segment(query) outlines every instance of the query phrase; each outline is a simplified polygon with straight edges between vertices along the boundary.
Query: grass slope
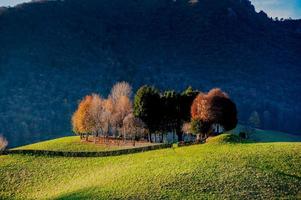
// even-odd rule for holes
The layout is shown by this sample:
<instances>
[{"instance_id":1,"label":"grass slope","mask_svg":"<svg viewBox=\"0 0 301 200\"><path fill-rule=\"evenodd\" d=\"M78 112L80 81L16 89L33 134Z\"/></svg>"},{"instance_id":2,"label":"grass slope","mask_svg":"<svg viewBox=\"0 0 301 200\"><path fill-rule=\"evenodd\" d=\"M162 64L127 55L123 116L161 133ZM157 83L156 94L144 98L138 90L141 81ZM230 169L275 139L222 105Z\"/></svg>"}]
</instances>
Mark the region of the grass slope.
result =
<instances>
[{"instance_id":1,"label":"grass slope","mask_svg":"<svg viewBox=\"0 0 301 200\"><path fill-rule=\"evenodd\" d=\"M81 142L79 136L68 136L70 137L65 137L46 141L33 144L20 147L14 149L36 150L43 150L58 151L79 152L111 151L112 150L124 149L133 148L133 145L130 143L120 146L115 145L95 144L92 142L87 143L85 142ZM144 146L151 145L153 144L147 143L136 143L135 147L139 147Z\"/></svg>"},{"instance_id":2,"label":"grass slope","mask_svg":"<svg viewBox=\"0 0 301 200\"><path fill-rule=\"evenodd\" d=\"M263 130L257 129L253 135L250 136L256 141L265 142L284 142L282 141L289 142L301 142L301 137L296 135L291 134L277 131L265 130Z\"/></svg>"},{"instance_id":3,"label":"grass slope","mask_svg":"<svg viewBox=\"0 0 301 200\"><path fill-rule=\"evenodd\" d=\"M214 137L209 137L206 141L206 143L211 144L217 144L238 143L242 141L242 139L238 136L234 134L222 134L222 135Z\"/></svg>"},{"instance_id":4,"label":"grass slope","mask_svg":"<svg viewBox=\"0 0 301 200\"><path fill-rule=\"evenodd\" d=\"M249 134L250 140L251 140L259 142L301 142L301 136L291 134L283 132L268 130L255 129L253 133L250 136ZM245 132L246 127L245 127L242 125L238 125L231 133L237 134L238 135L240 131Z\"/></svg>"},{"instance_id":5,"label":"grass slope","mask_svg":"<svg viewBox=\"0 0 301 200\"><path fill-rule=\"evenodd\" d=\"M113 198L120 199L204 199L209 198L214 199L237 198L241 199L252 198L261 198L268 199L285 197L286 198L301 198L301 143L259 143L237 144L214 144L195 145L187 147L161 150L122 156L101 158L73 158L15 155L0 156L0 199L106 199Z\"/></svg>"}]
</instances>

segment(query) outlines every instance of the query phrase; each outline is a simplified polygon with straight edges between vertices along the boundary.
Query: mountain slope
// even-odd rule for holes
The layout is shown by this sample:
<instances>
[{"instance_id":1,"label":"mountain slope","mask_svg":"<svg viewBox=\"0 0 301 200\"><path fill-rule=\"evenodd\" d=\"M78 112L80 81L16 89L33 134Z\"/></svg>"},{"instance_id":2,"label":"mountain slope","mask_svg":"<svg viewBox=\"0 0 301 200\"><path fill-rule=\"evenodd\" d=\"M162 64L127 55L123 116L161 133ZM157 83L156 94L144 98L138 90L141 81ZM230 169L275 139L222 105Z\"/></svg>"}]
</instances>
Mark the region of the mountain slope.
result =
<instances>
[{"instance_id":1,"label":"mountain slope","mask_svg":"<svg viewBox=\"0 0 301 200\"><path fill-rule=\"evenodd\" d=\"M300 132L301 95L300 70L301 35L298 30L301 27L299 21L274 22L263 13L256 13L253 7L248 0L199 0L196 4L186 0L148 0L144 1L132 0L100 0L63 0L30 3L7 9L1 9L0 13L0 132L7 136L12 146L64 135L70 133L70 118L78 100L88 93L98 92L105 96L114 82L122 80L128 81L136 88L143 84L152 84L162 89L171 88L181 90L190 85L205 91L213 87L219 87L228 92L238 105L240 123L246 123L251 113L256 110L261 118L261 128L274 129L295 132Z\"/></svg>"}]
</instances>

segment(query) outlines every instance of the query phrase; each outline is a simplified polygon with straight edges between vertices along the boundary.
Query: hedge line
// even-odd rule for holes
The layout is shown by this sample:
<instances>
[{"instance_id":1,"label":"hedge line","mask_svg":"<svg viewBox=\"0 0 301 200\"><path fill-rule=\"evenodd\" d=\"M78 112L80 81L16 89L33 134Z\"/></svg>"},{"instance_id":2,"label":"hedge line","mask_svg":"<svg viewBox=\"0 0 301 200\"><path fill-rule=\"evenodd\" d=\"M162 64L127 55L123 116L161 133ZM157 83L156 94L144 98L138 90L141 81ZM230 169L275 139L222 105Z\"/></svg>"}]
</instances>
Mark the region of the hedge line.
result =
<instances>
[{"instance_id":1,"label":"hedge line","mask_svg":"<svg viewBox=\"0 0 301 200\"><path fill-rule=\"evenodd\" d=\"M178 143L178 147L182 147L194 145L203 144L205 143L205 141L197 142L194 141L190 142L180 142Z\"/></svg>"},{"instance_id":2,"label":"hedge line","mask_svg":"<svg viewBox=\"0 0 301 200\"><path fill-rule=\"evenodd\" d=\"M155 145L143 147L134 148L130 149L125 149L109 151L93 152L74 152L58 151L38 150L8 150L5 152L2 153L4 154L22 154L35 155L52 156L73 157L99 157L116 156L120 155L136 153L154 150L162 149L166 148L170 148L173 146L170 144L161 144L159 145Z\"/></svg>"},{"instance_id":3,"label":"hedge line","mask_svg":"<svg viewBox=\"0 0 301 200\"><path fill-rule=\"evenodd\" d=\"M0 155L7 155L8 154L7 150L3 150L5 151L0 151Z\"/></svg>"}]
</instances>

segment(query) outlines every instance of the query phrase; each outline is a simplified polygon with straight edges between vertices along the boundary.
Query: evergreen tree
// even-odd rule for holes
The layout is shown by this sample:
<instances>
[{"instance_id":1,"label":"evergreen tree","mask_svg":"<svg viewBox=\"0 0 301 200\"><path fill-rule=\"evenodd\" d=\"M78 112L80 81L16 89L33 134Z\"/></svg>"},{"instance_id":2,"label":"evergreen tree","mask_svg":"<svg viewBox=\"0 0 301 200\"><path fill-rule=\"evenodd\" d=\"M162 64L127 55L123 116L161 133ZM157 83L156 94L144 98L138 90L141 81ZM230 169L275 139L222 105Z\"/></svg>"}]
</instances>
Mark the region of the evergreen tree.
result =
<instances>
[{"instance_id":1,"label":"evergreen tree","mask_svg":"<svg viewBox=\"0 0 301 200\"><path fill-rule=\"evenodd\" d=\"M146 125L150 133L149 136L149 141L151 141L151 133L154 133L160 130L160 126L159 125L162 118L161 111L160 93L159 92L156 88L149 86L146 85L139 88L134 98L134 115L142 120Z\"/></svg>"},{"instance_id":2,"label":"evergreen tree","mask_svg":"<svg viewBox=\"0 0 301 200\"><path fill-rule=\"evenodd\" d=\"M256 128L259 128L261 123L260 117L257 111L253 111L250 116L249 119L249 125Z\"/></svg>"}]
</instances>

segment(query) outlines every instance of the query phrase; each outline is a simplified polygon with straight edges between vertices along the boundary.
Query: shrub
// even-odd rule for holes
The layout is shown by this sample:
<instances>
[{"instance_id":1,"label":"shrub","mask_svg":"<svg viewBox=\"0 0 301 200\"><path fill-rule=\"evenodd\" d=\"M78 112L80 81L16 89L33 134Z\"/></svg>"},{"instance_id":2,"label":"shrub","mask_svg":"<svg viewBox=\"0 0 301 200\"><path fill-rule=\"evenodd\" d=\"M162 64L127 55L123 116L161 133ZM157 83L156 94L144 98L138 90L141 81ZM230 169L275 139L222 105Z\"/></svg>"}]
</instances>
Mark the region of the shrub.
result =
<instances>
[{"instance_id":1,"label":"shrub","mask_svg":"<svg viewBox=\"0 0 301 200\"><path fill-rule=\"evenodd\" d=\"M243 139L247 139L247 133L245 132L240 132L239 135L240 138Z\"/></svg>"},{"instance_id":2,"label":"shrub","mask_svg":"<svg viewBox=\"0 0 301 200\"><path fill-rule=\"evenodd\" d=\"M2 136L0 134L0 151L1 151L5 150L8 144L7 140Z\"/></svg>"},{"instance_id":3,"label":"shrub","mask_svg":"<svg viewBox=\"0 0 301 200\"><path fill-rule=\"evenodd\" d=\"M202 122L201 120L197 119L192 119L191 124L191 133L197 136L197 141L203 140L203 139L207 137L207 133L208 133L210 128L210 124L206 122Z\"/></svg>"},{"instance_id":4,"label":"shrub","mask_svg":"<svg viewBox=\"0 0 301 200\"><path fill-rule=\"evenodd\" d=\"M184 142L186 141L181 141L178 143L178 147L189 146L198 144L202 144L204 142L198 141L192 141Z\"/></svg>"}]
</instances>

